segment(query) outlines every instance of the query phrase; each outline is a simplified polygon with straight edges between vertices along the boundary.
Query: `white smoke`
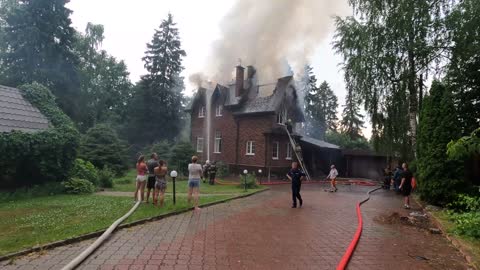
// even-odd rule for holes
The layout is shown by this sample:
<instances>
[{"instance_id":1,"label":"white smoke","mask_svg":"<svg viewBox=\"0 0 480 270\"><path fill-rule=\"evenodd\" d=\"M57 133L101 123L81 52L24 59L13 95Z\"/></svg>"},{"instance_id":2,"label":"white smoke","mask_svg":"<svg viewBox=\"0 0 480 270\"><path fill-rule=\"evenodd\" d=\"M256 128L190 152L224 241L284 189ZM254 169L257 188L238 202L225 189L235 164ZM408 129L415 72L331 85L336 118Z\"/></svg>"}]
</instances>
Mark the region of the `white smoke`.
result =
<instances>
[{"instance_id":1,"label":"white smoke","mask_svg":"<svg viewBox=\"0 0 480 270\"><path fill-rule=\"evenodd\" d=\"M271 82L285 75L285 63L289 63L295 73L302 70L307 61L313 54L315 49L329 33L333 26L333 15L346 15L349 9L346 0L237 0L230 11L221 21L221 38L214 42L205 72L212 80L225 83L231 81L233 67L239 64L239 58L242 65L255 65L260 82Z\"/></svg>"}]
</instances>

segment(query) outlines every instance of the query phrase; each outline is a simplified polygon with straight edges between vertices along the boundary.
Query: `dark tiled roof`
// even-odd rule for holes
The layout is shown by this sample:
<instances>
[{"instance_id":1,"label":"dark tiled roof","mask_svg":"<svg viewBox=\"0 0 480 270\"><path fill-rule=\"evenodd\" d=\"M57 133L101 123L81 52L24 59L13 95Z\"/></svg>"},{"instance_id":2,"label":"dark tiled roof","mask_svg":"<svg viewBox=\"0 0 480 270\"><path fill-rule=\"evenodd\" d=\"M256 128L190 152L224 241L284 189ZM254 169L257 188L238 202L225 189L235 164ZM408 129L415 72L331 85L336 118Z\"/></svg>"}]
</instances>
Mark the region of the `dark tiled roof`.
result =
<instances>
[{"instance_id":1,"label":"dark tiled roof","mask_svg":"<svg viewBox=\"0 0 480 270\"><path fill-rule=\"evenodd\" d=\"M316 139L306 136L302 136L300 139L301 141L318 147L323 148L340 149L340 147L336 145L328 143L324 141Z\"/></svg>"},{"instance_id":2,"label":"dark tiled roof","mask_svg":"<svg viewBox=\"0 0 480 270\"><path fill-rule=\"evenodd\" d=\"M0 132L9 132L15 130L26 132L33 132L47 129L49 125L48 119L36 108L29 102L25 100L18 89L0 85Z\"/></svg>"},{"instance_id":3,"label":"dark tiled roof","mask_svg":"<svg viewBox=\"0 0 480 270\"><path fill-rule=\"evenodd\" d=\"M252 113L269 112L275 112L276 108L274 101L275 101L275 98L272 94L271 96L261 97L257 97L253 99L248 101L241 109L236 112L236 114L248 114Z\"/></svg>"}]
</instances>

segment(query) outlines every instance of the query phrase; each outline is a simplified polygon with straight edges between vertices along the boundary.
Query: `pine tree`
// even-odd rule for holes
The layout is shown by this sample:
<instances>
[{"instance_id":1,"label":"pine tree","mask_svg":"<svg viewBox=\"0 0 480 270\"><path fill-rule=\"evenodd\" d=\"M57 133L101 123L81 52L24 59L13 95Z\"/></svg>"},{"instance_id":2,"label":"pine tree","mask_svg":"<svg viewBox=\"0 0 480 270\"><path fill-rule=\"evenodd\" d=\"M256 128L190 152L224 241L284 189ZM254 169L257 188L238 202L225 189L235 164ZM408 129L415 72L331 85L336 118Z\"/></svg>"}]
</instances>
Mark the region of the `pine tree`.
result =
<instances>
[{"instance_id":1,"label":"pine tree","mask_svg":"<svg viewBox=\"0 0 480 270\"><path fill-rule=\"evenodd\" d=\"M136 88L130 112L131 117L130 124L129 138L131 142L147 144L163 139L171 140L175 139L178 135L182 126L183 102L183 96L182 92L184 88L183 79L178 74L183 70L182 59L186 54L181 48L181 43L178 30L171 14L168 14L167 20L163 20L158 30L156 30L151 43L147 44L148 49L143 57L144 65L148 73L142 77Z\"/></svg>"},{"instance_id":2,"label":"pine tree","mask_svg":"<svg viewBox=\"0 0 480 270\"><path fill-rule=\"evenodd\" d=\"M6 0L1 7L6 14L2 23L5 29L2 38L2 49L0 55L0 62L4 70L1 82L8 85L16 86L23 83L38 82L52 89L53 93L57 96L60 107L71 117L75 112L75 105L77 98L79 84L76 69L77 59L72 49L75 31L71 26L71 21L69 17L71 11L64 6L69 0L19 0L16 4Z\"/></svg>"},{"instance_id":3,"label":"pine tree","mask_svg":"<svg viewBox=\"0 0 480 270\"><path fill-rule=\"evenodd\" d=\"M449 160L447 157L447 144L453 139L458 138L460 127L452 97L451 91L439 82L434 81L430 91L430 95L425 98L420 118L418 142L418 161L419 185L422 198L430 202L438 204L443 204L447 203L454 198L455 193L466 187L464 180L462 163L455 160Z\"/></svg>"},{"instance_id":4,"label":"pine tree","mask_svg":"<svg viewBox=\"0 0 480 270\"><path fill-rule=\"evenodd\" d=\"M362 133L361 129L363 128L364 121L362 120L363 116L359 112L359 102L355 98L353 91L348 91L342 115L341 126L341 131L350 137L350 139L354 140L358 139L362 137Z\"/></svg>"},{"instance_id":5,"label":"pine tree","mask_svg":"<svg viewBox=\"0 0 480 270\"><path fill-rule=\"evenodd\" d=\"M305 110L307 121L307 134L312 137L319 139L324 139L327 130L335 131L337 129L336 122L338 119L336 115L336 111L338 106L337 99L327 82L325 81L318 87L316 78L311 67L308 67L309 80L307 88L308 90L305 97Z\"/></svg>"}]
</instances>

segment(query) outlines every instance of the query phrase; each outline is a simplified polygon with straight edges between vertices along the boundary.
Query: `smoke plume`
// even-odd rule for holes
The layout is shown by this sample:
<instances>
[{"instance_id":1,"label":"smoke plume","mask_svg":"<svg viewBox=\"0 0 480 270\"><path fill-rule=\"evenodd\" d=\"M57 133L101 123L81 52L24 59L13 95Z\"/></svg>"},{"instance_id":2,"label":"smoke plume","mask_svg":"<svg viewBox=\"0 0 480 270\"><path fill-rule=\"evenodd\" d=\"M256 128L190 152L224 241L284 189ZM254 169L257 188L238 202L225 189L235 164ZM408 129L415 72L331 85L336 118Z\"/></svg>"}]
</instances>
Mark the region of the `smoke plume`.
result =
<instances>
[{"instance_id":1,"label":"smoke plume","mask_svg":"<svg viewBox=\"0 0 480 270\"><path fill-rule=\"evenodd\" d=\"M301 71L316 48L329 33L333 25L332 16L337 15L345 15L349 9L345 0L237 0L227 15L220 22L221 38L213 43L213 47L206 68L206 73L213 80L219 82L231 82L233 67L239 64L239 58L242 65L255 65L260 82L271 82L285 75L285 61L292 66L294 72Z\"/></svg>"}]
</instances>

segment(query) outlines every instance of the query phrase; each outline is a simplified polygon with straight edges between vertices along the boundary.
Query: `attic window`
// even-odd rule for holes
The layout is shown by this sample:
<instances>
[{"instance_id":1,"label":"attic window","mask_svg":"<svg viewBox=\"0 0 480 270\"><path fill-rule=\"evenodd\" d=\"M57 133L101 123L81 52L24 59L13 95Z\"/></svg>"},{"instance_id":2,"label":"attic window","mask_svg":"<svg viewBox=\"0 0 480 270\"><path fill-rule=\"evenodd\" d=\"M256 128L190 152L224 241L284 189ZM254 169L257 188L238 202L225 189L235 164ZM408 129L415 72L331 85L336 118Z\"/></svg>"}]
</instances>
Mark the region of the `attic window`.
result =
<instances>
[{"instance_id":1,"label":"attic window","mask_svg":"<svg viewBox=\"0 0 480 270\"><path fill-rule=\"evenodd\" d=\"M282 108L277 114L277 123L280 124L285 124L286 122L287 116L287 112L286 108Z\"/></svg>"},{"instance_id":2,"label":"attic window","mask_svg":"<svg viewBox=\"0 0 480 270\"><path fill-rule=\"evenodd\" d=\"M204 118L205 116L205 106L201 106L199 111L198 116L200 118Z\"/></svg>"},{"instance_id":3,"label":"attic window","mask_svg":"<svg viewBox=\"0 0 480 270\"><path fill-rule=\"evenodd\" d=\"M222 116L223 108L223 106L221 105L217 105L216 108L216 114L217 118L218 116Z\"/></svg>"}]
</instances>

